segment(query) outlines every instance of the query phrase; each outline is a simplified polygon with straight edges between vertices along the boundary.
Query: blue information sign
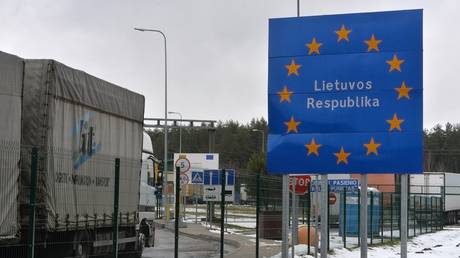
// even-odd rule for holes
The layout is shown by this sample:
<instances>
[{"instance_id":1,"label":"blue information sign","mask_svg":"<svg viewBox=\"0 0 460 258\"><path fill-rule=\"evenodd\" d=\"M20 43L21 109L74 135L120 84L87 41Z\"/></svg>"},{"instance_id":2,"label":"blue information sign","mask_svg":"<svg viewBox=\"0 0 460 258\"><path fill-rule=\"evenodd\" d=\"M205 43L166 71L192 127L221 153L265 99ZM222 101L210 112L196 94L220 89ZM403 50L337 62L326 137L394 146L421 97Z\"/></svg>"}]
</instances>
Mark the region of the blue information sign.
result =
<instances>
[{"instance_id":1,"label":"blue information sign","mask_svg":"<svg viewBox=\"0 0 460 258\"><path fill-rule=\"evenodd\" d=\"M192 179L191 177L191 183L194 184L203 184L204 180L203 177L203 175L204 177L203 172L199 171L193 171L192 169L191 175Z\"/></svg>"},{"instance_id":2,"label":"blue information sign","mask_svg":"<svg viewBox=\"0 0 460 258\"><path fill-rule=\"evenodd\" d=\"M221 171L216 169L217 170L204 170L203 175L203 184L206 185L221 185ZM235 183L235 170L231 169L226 169L226 185L234 185Z\"/></svg>"},{"instance_id":3,"label":"blue information sign","mask_svg":"<svg viewBox=\"0 0 460 258\"><path fill-rule=\"evenodd\" d=\"M347 192L353 192L358 190L359 184L358 180L356 179L330 179L332 180L328 180L328 187L329 187L328 191L331 192L342 192L346 189ZM321 192L321 181L317 180L312 180L311 183L311 192Z\"/></svg>"},{"instance_id":4,"label":"blue information sign","mask_svg":"<svg viewBox=\"0 0 460 258\"><path fill-rule=\"evenodd\" d=\"M272 19L269 23L269 60L268 105L269 127L267 167L270 174L318 173L322 174L337 173L412 173L423 172L423 93L422 70L422 10L403 11Z\"/></svg>"}]
</instances>

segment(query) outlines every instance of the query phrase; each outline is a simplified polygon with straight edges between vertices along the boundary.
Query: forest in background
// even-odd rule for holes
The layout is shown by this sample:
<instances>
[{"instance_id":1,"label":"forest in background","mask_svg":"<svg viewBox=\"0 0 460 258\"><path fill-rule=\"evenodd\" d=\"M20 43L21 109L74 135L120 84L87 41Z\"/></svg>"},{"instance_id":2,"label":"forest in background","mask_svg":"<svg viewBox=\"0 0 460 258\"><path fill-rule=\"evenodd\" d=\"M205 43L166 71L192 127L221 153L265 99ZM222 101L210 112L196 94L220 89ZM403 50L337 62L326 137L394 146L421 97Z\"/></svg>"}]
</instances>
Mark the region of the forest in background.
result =
<instances>
[{"instance_id":1,"label":"forest in background","mask_svg":"<svg viewBox=\"0 0 460 258\"><path fill-rule=\"evenodd\" d=\"M241 171L245 170L253 172L261 172L265 175L265 158L262 152L262 130L264 133L264 144L266 147L267 127L267 121L263 118L252 119L248 124L243 124L232 120L223 122L219 121L215 128L215 142L213 151L220 154L220 166L223 168L233 168ZM445 126L437 125L430 129L424 130L424 163L425 171L454 172L460 173L460 124L455 124L447 123ZM182 153L207 153L209 150L209 131L206 129L182 128ZM164 141L163 130L157 129L148 132L152 139L155 154L157 158L163 159L163 147ZM168 152L171 156L168 158L172 159L172 155L179 152L179 128L174 128L169 130L168 139L169 144Z\"/></svg>"}]
</instances>

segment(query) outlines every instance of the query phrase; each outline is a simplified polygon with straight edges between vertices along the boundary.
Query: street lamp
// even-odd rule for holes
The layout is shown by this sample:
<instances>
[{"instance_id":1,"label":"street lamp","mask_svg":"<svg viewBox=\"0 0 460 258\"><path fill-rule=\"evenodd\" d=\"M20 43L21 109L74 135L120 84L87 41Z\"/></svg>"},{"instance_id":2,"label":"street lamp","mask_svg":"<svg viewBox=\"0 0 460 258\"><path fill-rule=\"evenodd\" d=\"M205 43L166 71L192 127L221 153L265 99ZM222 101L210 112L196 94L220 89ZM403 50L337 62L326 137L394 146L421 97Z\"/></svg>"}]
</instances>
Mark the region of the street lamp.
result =
<instances>
[{"instance_id":1,"label":"street lamp","mask_svg":"<svg viewBox=\"0 0 460 258\"><path fill-rule=\"evenodd\" d=\"M168 134L167 113L168 115L167 106L167 43L165 34L162 31L158 30L150 29L138 28L134 28L134 30L144 32L153 32L158 33L162 35L164 39L164 56L165 74L164 72L165 94L164 98L165 106L165 111L164 118L165 116L164 127L164 170L163 175L166 175L166 171L168 171L167 151L168 141ZM163 199L166 205L167 203L168 205L168 201L166 197L167 183L167 175L165 178L166 180L163 180ZM166 221L166 216L164 216L165 218L165 223Z\"/></svg>"},{"instance_id":2,"label":"street lamp","mask_svg":"<svg viewBox=\"0 0 460 258\"><path fill-rule=\"evenodd\" d=\"M179 112L178 112L171 111L167 113L170 114L175 114L180 116L179 134L179 152L181 155L182 151L182 147L181 149L182 143L182 124L183 118L181 113Z\"/></svg>"},{"instance_id":3,"label":"street lamp","mask_svg":"<svg viewBox=\"0 0 460 258\"><path fill-rule=\"evenodd\" d=\"M265 148L264 143L265 145L264 141L265 143L265 135L264 130L257 129L253 129L250 131L257 132L261 132L262 138L262 151L260 152L265 153Z\"/></svg>"}]
</instances>

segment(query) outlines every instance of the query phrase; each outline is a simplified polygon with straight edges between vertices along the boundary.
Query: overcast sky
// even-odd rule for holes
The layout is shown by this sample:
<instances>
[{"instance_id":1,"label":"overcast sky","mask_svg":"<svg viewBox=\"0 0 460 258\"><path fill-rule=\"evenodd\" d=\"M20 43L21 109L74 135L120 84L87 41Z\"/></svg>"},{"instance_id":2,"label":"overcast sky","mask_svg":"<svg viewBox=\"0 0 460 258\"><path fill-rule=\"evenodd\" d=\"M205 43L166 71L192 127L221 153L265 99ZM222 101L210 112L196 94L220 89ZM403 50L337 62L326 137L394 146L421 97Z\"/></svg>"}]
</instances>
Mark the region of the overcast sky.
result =
<instances>
[{"instance_id":1,"label":"overcast sky","mask_svg":"<svg viewBox=\"0 0 460 258\"><path fill-rule=\"evenodd\" d=\"M168 37L168 78L169 110L182 112L184 118L249 121L253 117L267 117L268 18L296 16L296 0L149 0L145 1L45 0L0 0L0 50L26 58L51 58L144 95L146 99L146 117L162 117L164 113L164 70L163 41L159 34L135 32L132 27L161 29ZM442 1L401 1L301 0L301 16L346 13L424 8L424 127L429 128L438 123L460 122L460 53L459 49L460 43L460 5L458 0Z\"/></svg>"}]
</instances>

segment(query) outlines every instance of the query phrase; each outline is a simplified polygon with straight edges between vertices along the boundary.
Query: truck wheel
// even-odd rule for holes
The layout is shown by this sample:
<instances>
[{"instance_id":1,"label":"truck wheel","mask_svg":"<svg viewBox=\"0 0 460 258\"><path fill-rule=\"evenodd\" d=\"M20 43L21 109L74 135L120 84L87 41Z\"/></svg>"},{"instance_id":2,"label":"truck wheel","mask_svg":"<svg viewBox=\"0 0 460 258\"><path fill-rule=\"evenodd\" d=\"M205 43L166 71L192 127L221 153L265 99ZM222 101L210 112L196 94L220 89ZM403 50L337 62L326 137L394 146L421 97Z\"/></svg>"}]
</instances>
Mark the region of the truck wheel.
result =
<instances>
[{"instance_id":1,"label":"truck wheel","mask_svg":"<svg viewBox=\"0 0 460 258\"><path fill-rule=\"evenodd\" d=\"M74 243L74 258L89 258L91 254L91 250L89 234L86 232L80 232L77 237L75 242Z\"/></svg>"}]
</instances>

